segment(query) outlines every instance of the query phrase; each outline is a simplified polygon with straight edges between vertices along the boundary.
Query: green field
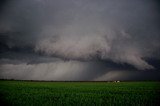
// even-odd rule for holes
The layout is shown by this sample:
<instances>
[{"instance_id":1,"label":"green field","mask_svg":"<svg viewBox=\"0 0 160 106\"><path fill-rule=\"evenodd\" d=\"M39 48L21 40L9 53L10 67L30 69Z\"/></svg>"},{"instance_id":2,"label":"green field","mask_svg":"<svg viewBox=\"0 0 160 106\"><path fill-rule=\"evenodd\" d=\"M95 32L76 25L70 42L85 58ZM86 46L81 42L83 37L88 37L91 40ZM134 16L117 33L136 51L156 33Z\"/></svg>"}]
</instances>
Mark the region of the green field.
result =
<instances>
[{"instance_id":1,"label":"green field","mask_svg":"<svg viewBox=\"0 0 160 106\"><path fill-rule=\"evenodd\" d=\"M43 82L21 81L12 81L0 80L0 103L4 105L27 106L55 106L59 105L70 106L79 106L83 105L94 106L126 106L158 106L160 98L159 93L160 95L160 82L121 82L117 83L113 82Z\"/></svg>"}]
</instances>

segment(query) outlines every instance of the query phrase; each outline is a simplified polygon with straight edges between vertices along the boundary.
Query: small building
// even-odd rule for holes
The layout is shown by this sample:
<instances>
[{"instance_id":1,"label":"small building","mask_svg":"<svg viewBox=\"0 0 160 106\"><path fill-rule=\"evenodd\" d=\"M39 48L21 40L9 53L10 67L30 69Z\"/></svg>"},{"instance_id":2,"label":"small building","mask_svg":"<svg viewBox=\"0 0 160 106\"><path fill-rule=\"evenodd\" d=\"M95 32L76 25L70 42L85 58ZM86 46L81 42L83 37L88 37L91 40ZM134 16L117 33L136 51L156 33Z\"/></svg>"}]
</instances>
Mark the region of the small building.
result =
<instances>
[{"instance_id":1,"label":"small building","mask_svg":"<svg viewBox=\"0 0 160 106\"><path fill-rule=\"evenodd\" d=\"M116 82L121 82L119 81L113 81Z\"/></svg>"}]
</instances>

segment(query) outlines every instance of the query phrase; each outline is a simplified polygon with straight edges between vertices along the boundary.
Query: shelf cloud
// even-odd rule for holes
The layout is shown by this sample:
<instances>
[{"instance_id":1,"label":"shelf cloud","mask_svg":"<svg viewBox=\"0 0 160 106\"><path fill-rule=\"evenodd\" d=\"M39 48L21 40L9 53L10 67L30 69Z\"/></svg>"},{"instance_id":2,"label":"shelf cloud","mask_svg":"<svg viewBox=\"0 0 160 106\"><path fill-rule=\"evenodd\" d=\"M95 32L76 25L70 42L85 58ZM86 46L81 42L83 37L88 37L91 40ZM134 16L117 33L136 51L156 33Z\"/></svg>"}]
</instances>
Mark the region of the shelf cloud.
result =
<instances>
[{"instance_id":1,"label":"shelf cloud","mask_svg":"<svg viewBox=\"0 0 160 106\"><path fill-rule=\"evenodd\" d=\"M15 79L40 80L107 80L122 79L129 80L136 79L135 75L142 76L142 79L153 79L150 77L154 76L158 79L160 74L158 65L160 62L160 45L159 41L160 39L159 20L160 16L159 13L159 2L157 1L142 0L130 1L124 0L120 1L116 0L111 1L107 0L89 0L85 1L81 0L76 1L72 0L64 1L66 0L20 0L22 1L14 0L12 1L3 1L0 9L0 74L0 78ZM150 74L151 70L155 74Z\"/></svg>"}]
</instances>

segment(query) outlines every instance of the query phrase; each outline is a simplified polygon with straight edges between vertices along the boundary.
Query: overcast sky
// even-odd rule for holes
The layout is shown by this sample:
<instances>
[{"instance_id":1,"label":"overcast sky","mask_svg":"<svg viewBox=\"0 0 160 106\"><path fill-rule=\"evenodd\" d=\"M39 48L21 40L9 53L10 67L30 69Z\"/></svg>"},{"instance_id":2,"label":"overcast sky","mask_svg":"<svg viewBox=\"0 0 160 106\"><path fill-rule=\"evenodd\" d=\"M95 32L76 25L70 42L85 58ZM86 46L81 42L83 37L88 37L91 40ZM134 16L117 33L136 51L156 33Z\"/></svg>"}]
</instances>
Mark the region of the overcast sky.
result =
<instances>
[{"instance_id":1,"label":"overcast sky","mask_svg":"<svg viewBox=\"0 0 160 106\"><path fill-rule=\"evenodd\" d=\"M72 81L84 80L91 81L132 80L160 80L160 20L160 2L156 0L85 0L1 0L0 3L0 79L9 79L32 80L56 80L61 81L65 80Z\"/></svg>"}]
</instances>

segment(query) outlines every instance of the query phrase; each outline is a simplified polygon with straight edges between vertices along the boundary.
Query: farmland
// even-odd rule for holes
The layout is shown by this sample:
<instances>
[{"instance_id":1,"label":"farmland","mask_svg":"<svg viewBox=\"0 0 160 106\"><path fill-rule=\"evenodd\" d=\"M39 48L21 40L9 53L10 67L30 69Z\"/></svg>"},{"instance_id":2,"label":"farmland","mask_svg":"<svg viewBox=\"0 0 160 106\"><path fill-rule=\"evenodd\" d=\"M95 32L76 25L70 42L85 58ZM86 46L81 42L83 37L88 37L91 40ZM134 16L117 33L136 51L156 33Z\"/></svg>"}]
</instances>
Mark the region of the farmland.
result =
<instances>
[{"instance_id":1,"label":"farmland","mask_svg":"<svg viewBox=\"0 0 160 106\"><path fill-rule=\"evenodd\" d=\"M124 106L128 105L135 106L158 106L160 98L159 96L160 92L160 82L118 82L120 83L112 82L47 82L25 81L14 81L0 80L0 101L1 105L26 106L45 106L58 105L62 105L66 106L67 105L73 106L80 105L86 105L91 106L98 105L105 106L103 105L116 106L114 105L120 106Z\"/></svg>"}]
</instances>

